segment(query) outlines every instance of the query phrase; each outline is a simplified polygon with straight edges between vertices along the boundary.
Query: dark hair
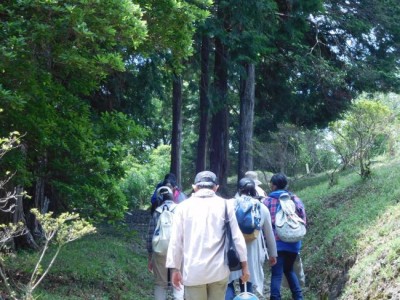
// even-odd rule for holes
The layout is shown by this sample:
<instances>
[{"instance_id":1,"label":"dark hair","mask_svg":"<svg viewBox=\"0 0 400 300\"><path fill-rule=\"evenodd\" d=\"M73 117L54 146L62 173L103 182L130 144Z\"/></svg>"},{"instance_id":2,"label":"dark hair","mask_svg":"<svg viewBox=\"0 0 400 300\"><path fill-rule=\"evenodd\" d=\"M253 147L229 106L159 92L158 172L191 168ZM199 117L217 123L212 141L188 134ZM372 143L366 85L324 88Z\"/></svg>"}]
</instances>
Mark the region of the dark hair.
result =
<instances>
[{"instance_id":1,"label":"dark hair","mask_svg":"<svg viewBox=\"0 0 400 300\"><path fill-rule=\"evenodd\" d=\"M173 173L169 173L165 175L164 180L168 180L168 179L173 181L176 182L176 175Z\"/></svg>"},{"instance_id":2,"label":"dark hair","mask_svg":"<svg viewBox=\"0 0 400 300\"><path fill-rule=\"evenodd\" d=\"M240 179L238 183L238 192L241 196L242 194L254 197L258 194L257 193L255 187L256 186L254 181L251 179L246 177L241 179Z\"/></svg>"},{"instance_id":3,"label":"dark hair","mask_svg":"<svg viewBox=\"0 0 400 300\"><path fill-rule=\"evenodd\" d=\"M169 187L173 188L177 187L177 184L175 179L171 178L167 178L166 180L165 178L162 184L164 186L171 186Z\"/></svg>"},{"instance_id":4,"label":"dark hair","mask_svg":"<svg viewBox=\"0 0 400 300\"><path fill-rule=\"evenodd\" d=\"M286 188L288 183L287 178L284 174L280 173L279 173L272 175L270 182L278 188L276 189L284 189Z\"/></svg>"}]
</instances>

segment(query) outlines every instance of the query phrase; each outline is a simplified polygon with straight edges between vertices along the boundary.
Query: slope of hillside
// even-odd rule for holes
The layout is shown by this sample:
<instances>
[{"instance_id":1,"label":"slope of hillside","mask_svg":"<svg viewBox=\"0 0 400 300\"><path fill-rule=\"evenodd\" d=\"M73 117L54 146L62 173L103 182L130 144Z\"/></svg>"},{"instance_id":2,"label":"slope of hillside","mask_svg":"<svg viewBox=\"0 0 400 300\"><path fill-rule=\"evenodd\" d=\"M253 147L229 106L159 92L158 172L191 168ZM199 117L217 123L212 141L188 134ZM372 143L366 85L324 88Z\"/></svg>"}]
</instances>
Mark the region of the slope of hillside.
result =
<instances>
[{"instance_id":1,"label":"slope of hillside","mask_svg":"<svg viewBox=\"0 0 400 300\"><path fill-rule=\"evenodd\" d=\"M309 178L296 183L294 189L304 200L308 211L309 227L302 254L304 260L307 277L306 299L320 298L325 299L400 299L400 261L399 257L400 251L400 181L399 162L392 162L388 164L381 164L373 167L373 177L363 182L356 172L349 172L339 175L339 184L329 189L327 179L323 177Z\"/></svg>"}]
</instances>

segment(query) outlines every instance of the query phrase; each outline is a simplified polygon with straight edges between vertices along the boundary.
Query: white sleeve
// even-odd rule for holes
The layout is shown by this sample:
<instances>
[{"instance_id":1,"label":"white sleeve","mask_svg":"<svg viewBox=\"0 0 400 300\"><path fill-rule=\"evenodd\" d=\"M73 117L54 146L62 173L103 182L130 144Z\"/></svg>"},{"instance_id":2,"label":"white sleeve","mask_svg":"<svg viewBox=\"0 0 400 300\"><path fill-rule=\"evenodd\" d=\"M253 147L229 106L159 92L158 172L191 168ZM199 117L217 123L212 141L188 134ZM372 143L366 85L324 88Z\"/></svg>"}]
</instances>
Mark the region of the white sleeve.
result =
<instances>
[{"instance_id":1,"label":"white sleeve","mask_svg":"<svg viewBox=\"0 0 400 300\"><path fill-rule=\"evenodd\" d=\"M166 268L172 268L181 269L182 265L183 257L183 237L184 231L182 214L179 205L174 209L174 222L173 222L171 235L166 258Z\"/></svg>"},{"instance_id":2,"label":"white sleeve","mask_svg":"<svg viewBox=\"0 0 400 300\"><path fill-rule=\"evenodd\" d=\"M270 213L268 209L265 205L261 204L261 214L264 220L263 227L263 232L265 237L267 249L268 249L268 255L273 257L277 257L277 250L275 236L272 228L271 219Z\"/></svg>"}]
</instances>

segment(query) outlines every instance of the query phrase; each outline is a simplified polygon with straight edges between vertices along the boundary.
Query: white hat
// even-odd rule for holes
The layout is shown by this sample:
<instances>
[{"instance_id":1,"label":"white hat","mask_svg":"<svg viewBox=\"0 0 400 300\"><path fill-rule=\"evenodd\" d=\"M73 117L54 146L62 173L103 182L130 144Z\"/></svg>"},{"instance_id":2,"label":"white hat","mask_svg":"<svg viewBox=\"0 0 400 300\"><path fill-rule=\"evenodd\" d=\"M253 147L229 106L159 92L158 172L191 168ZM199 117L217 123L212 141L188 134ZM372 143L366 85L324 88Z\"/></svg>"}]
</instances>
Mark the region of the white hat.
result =
<instances>
[{"instance_id":1,"label":"white hat","mask_svg":"<svg viewBox=\"0 0 400 300\"><path fill-rule=\"evenodd\" d=\"M262 182L258 180L258 176L257 172L253 171L248 171L245 173L245 177L252 179L255 183L257 185L261 185L262 183Z\"/></svg>"},{"instance_id":2,"label":"white hat","mask_svg":"<svg viewBox=\"0 0 400 300\"><path fill-rule=\"evenodd\" d=\"M165 194L168 194L173 195L172 190L167 186L162 186L158 188L156 194L157 192L157 196L161 196Z\"/></svg>"}]
</instances>

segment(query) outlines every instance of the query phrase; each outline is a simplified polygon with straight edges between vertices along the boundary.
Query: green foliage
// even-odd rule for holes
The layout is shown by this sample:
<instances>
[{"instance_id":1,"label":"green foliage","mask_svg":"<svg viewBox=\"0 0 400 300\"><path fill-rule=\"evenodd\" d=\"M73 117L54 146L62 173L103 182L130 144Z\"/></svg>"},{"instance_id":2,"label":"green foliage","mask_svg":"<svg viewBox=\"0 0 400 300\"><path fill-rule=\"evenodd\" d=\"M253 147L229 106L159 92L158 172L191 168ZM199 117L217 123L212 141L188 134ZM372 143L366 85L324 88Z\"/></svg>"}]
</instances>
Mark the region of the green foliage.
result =
<instances>
[{"instance_id":1,"label":"green foliage","mask_svg":"<svg viewBox=\"0 0 400 300\"><path fill-rule=\"evenodd\" d=\"M0 7L3 25L0 35L2 46L0 50L1 90L0 94L5 113L0 116L1 132L18 130L25 135L24 142L24 152L15 153L4 162L5 167L16 170L17 174L14 178L14 184L22 184L33 195L35 181L39 178L45 178L47 184L52 190L52 200L69 209L75 208L84 213L96 217L110 216L112 218L122 217L126 202L117 185L116 181L124 175L119 163L126 154L121 152L121 140L128 144L127 140L137 139L141 134L135 125L125 117L127 128L120 124L123 121L121 115L104 121L93 115L87 102L81 98L97 89L104 78L113 70L123 71L125 67L122 54L126 51L131 51L145 40L146 29L139 7L130 1L98 1L93 3L77 0L66 4L59 1L42 2L34 1L3 1ZM110 145L99 127L106 124L111 127L110 122L115 122L115 129L128 138L112 141L118 146ZM104 128L108 135L113 130Z\"/></svg>"},{"instance_id":2,"label":"green foliage","mask_svg":"<svg viewBox=\"0 0 400 300\"><path fill-rule=\"evenodd\" d=\"M82 237L88 234L95 232L95 228L91 224L84 220L80 219L78 214L72 213L64 213L55 218L52 213L42 214L36 209L32 209L31 211L40 223L43 230L44 243L40 255L35 261L35 267L31 271L30 280L26 283L18 282L16 283L12 282L7 278L6 273L2 265L0 267L0 273L4 287L11 299L18 299L29 300L34 299L33 292L46 276L56 259L62 247L66 244ZM20 224L1 227L2 235L0 247L3 249L8 240L22 233ZM51 242L54 242L57 246L55 251L46 265L41 265ZM4 233L9 234L8 239L5 239ZM1 255L2 260L5 256Z\"/></svg>"},{"instance_id":3,"label":"green foliage","mask_svg":"<svg viewBox=\"0 0 400 300\"><path fill-rule=\"evenodd\" d=\"M138 161L132 157L127 158L125 165L128 169L127 174L121 183L121 188L129 202L129 206L135 208L150 205L150 199L158 182L162 181L166 173L169 173L170 163L170 145L162 145L152 151L145 163Z\"/></svg>"},{"instance_id":4,"label":"green foliage","mask_svg":"<svg viewBox=\"0 0 400 300\"><path fill-rule=\"evenodd\" d=\"M63 213L57 217L54 217L52 212L44 214L42 214L36 209L32 209L31 212L33 213L43 229L44 235L46 242L54 241L59 247L63 246L67 243L71 242L84 236L95 232L95 228L91 224L84 220L80 218L78 214L74 213Z\"/></svg>"},{"instance_id":5,"label":"green foliage","mask_svg":"<svg viewBox=\"0 0 400 300\"><path fill-rule=\"evenodd\" d=\"M156 53L166 55L170 58L169 64L176 71L182 69L182 60L191 55L193 50L192 45L192 38L196 29L196 24L206 18L209 13L207 9L213 2L209 0L190 1L176 0L161 1L157 0L139 0L138 2L143 12L144 19L146 20L149 33L148 34L149 43L144 45L144 53Z\"/></svg>"},{"instance_id":6,"label":"green foliage","mask_svg":"<svg viewBox=\"0 0 400 300\"><path fill-rule=\"evenodd\" d=\"M63 1L7 1L0 3L2 26L0 33L0 100L5 112L0 115L0 136L16 130L25 135L23 151L15 152L2 162L1 171L10 169L18 171L11 184L23 185L31 195L35 197L35 184L43 182L45 186L45 193L56 209L76 210L89 217L114 219L122 218L128 205L128 200L121 190L119 181L125 177L126 167L121 164L126 157L133 157L142 163L148 158L144 151L163 142L168 143L168 118L157 118L160 122L152 121L154 114L164 114L166 105L162 103L166 98L168 82L164 81L166 72L166 62L177 70L181 61L189 56L192 50L192 36L198 22L206 17L210 1L206 0L194 3L185 1L87 1L83 0ZM126 82L135 82L123 88L124 83L115 79L123 76ZM143 88L147 82L156 82L148 88ZM127 114L111 112L114 108ZM104 98L107 106L100 104ZM144 72L150 64L150 72Z\"/></svg>"},{"instance_id":7,"label":"green foliage","mask_svg":"<svg viewBox=\"0 0 400 300\"><path fill-rule=\"evenodd\" d=\"M333 134L333 139L332 144L335 150L340 156L344 165L345 166L355 161L359 163L362 178L370 176L369 166L372 157L382 153L382 146L388 137L387 124L391 115L389 108L381 103L374 101L361 99L355 103L347 113L345 113L343 119L330 124L330 129Z\"/></svg>"},{"instance_id":8,"label":"green foliage","mask_svg":"<svg viewBox=\"0 0 400 300\"><path fill-rule=\"evenodd\" d=\"M311 174L325 171L331 169L335 164L336 155L331 151L330 146L325 140L325 132L317 129L311 130L288 124L280 124L277 131L271 132L268 138L268 142L259 142L255 143L255 160L257 169L261 169L268 170L272 172L283 172L290 176L301 175L307 173L307 165Z\"/></svg>"}]
</instances>

